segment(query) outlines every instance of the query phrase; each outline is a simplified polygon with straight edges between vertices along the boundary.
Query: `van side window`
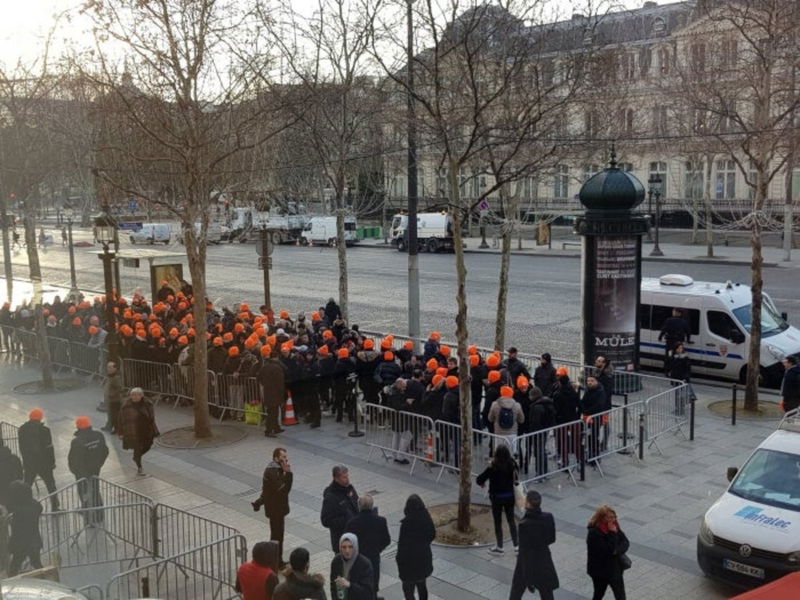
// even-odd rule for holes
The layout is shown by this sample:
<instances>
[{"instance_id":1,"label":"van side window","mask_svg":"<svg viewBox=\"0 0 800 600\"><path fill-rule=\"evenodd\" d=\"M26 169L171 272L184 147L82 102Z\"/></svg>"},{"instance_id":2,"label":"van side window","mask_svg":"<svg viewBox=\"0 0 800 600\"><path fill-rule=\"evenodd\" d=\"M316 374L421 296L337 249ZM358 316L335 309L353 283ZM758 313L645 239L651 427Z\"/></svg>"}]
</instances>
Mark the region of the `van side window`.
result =
<instances>
[{"instance_id":1,"label":"van side window","mask_svg":"<svg viewBox=\"0 0 800 600\"><path fill-rule=\"evenodd\" d=\"M651 329L654 331L660 331L662 328L666 319L672 316L672 311L674 307L670 306L656 305L652 305ZM683 308L684 318L688 319L692 335L699 335L699 329L700 311L697 309L687 309Z\"/></svg>"},{"instance_id":2,"label":"van side window","mask_svg":"<svg viewBox=\"0 0 800 600\"><path fill-rule=\"evenodd\" d=\"M726 339L731 339L731 331L738 331L738 328L729 314L724 312L710 310L707 314L708 326L710 331L716 335Z\"/></svg>"}]
</instances>

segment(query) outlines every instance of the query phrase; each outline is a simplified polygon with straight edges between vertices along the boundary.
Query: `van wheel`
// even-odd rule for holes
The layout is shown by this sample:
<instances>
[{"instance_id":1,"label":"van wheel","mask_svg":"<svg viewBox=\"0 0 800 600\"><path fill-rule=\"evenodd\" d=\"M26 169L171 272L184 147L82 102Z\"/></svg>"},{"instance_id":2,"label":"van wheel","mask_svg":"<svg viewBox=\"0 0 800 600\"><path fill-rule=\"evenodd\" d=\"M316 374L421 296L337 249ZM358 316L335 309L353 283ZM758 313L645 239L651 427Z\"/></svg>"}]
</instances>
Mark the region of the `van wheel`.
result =
<instances>
[{"instance_id":1,"label":"van wheel","mask_svg":"<svg viewBox=\"0 0 800 600\"><path fill-rule=\"evenodd\" d=\"M432 238L427 241L426 246L426 250L430 253L434 253L438 252L439 248L439 244L438 241L434 238Z\"/></svg>"}]
</instances>

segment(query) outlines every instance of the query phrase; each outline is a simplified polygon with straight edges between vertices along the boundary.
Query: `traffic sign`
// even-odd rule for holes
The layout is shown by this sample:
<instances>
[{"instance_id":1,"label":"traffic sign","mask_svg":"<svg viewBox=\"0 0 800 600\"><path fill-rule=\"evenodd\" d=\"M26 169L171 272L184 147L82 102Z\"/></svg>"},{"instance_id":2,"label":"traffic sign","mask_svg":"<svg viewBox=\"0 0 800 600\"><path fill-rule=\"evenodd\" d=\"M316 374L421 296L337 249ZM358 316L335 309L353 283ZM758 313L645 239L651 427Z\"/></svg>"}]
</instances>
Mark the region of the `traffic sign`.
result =
<instances>
[{"instance_id":1,"label":"traffic sign","mask_svg":"<svg viewBox=\"0 0 800 600\"><path fill-rule=\"evenodd\" d=\"M264 270L264 266L265 262L263 256L259 256L258 259L258 269L260 270ZM269 270L273 269L272 268L272 259L271 257L267 257L266 264L266 268Z\"/></svg>"},{"instance_id":2,"label":"traffic sign","mask_svg":"<svg viewBox=\"0 0 800 600\"><path fill-rule=\"evenodd\" d=\"M274 245L272 239L272 235L268 233L267 238L267 255L270 256L272 255L274 249ZM256 251L259 257L263 256L263 249L261 240L258 240L255 245Z\"/></svg>"}]
</instances>

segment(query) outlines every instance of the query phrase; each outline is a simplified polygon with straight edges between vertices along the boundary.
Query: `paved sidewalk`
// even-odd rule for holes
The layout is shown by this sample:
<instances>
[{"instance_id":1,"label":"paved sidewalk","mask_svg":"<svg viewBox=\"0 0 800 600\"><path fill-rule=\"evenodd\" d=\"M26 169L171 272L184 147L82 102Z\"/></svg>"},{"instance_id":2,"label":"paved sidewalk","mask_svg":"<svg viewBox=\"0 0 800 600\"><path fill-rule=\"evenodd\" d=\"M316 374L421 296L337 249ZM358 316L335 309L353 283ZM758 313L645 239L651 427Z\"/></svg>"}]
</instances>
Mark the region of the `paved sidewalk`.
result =
<instances>
[{"instance_id":1,"label":"paved sidewalk","mask_svg":"<svg viewBox=\"0 0 800 600\"><path fill-rule=\"evenodd\" d=\"M699 396L697 437L693 444L676 435L659 440L664 456L648 451L642 464L631 457L618 456L605 461L605 479L589 468L586 482L575 487L565 478L555 478L536 487L544 494L544 508L555 513L559 541L552 547L561 583L555 598L571 600L591 597L591 582L585 574L585 524L597 504L608 502L615 506L631 543L632 568L625 577L630 600L684 599L714 600L729 597L732 592L702 577L695 561L695 537L701 516L725 487L725 467L741 463L756 444L769 434L776 423L741 421L736 428L709 413L705 404L728 393L724 390L695 386ZM288 448L295 475L286 540L287 553L299 544L308 548L312 556L312 570L327 575L331 556L328 532L319 524L320 494L329 481L331 465L342 462L351 466L351 479L358 491L373 493L381 514L387 517L395 540L406 496L417 492L429 505L455 499L456 479L446 474L439 484L421 468L411 477L406 469L375 456L369 463L364 440L346 437L346 428L326 418L318 431L303 425L291 427L277 440L266 440L259 429L247 426L248 437L235 445L202 451L174 450L156 446L145 457L146 478L137 477L129 452L122 451L119 439L110 439L111 454L101 476L167 503L237 528L247 537L249 547L269 534L263 514L253 512L249 502L257 496L262 472L276 443ZM64 463L76 414L89 414L97 426L104 424L105 415L94 411L102 392L97 384L56 396L32 396L15 394L14 385L38 378L34 368L17 364L0 354L0 419L21 425L32 406L41 406L54 433L58 462L56 477L60 485L72 481ZM515 559L512 551L500 558L490 557L485 548L461 549L435 547L434 577L428 582L433 597L448 600L507 599ZM382 562L381 595L390 600L402 598L391 545ZM156 418L162 431L191 422L190 410L159 405ZM476 488L474 500L483 501L482 490Z\"/></svg>"},{"instance_id":2,"label":"paved sidewalk","mask_svg":"<svg viewBox=\"0 0 800 600\"><path fill-rule=\"evenodd\" d=\"M645 239L642 250L643 261L678 263L686 262L715 264L723 263L741 266L750 266L752 253L749 246L715 246L713 258L706 257L706 246L668 242L659 244L664 256L660 257L649 257L653 245ZM568 238L554 238L550 248L546 245L538 246L534 240L523 239L521 251L515 238L512 242L512 255L579 257L581 253L580 236L573 236ZM794 249L791 262L783 261L783 250L775 247L763 247L764 267L800 268L800 250ZM500 250L491 239L487 238L488 248L480 248L481 238L471 237L464 240L466 253L480 253L499 254ZM380 248L398 252L393 245L384 243L384 239L366 239L359 242L359 247Z\"/></svg>"}]
</instances>

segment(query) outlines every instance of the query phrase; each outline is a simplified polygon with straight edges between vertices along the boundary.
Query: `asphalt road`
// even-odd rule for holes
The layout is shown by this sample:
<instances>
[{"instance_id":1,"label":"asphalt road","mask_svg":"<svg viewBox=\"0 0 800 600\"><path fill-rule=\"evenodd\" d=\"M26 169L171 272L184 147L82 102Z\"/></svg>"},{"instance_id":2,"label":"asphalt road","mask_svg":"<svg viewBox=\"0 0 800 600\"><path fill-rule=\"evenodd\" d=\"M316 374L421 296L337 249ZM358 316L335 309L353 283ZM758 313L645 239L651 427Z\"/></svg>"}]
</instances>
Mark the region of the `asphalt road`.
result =
<instances>
[{"instance_id":1,"label":"asphalt road","mask_svg":"<svg viewBox=\"0 0 800 600\"><path fill-rule=\"evenodd\" d=\"M516 345L522 349L567 357L577 354L580 331L580 262L578 258L549 256L512 256L507 316L507 345ZM407 318L407 255L391 250L362 247L348 249L351 321L365 328L405 334ZM277 247L273 256L272 284L273 304L277 309L312 311L338 292L337 252L331 248ZM263 300L262 278L253 244L227 244L209 247L207 270L208 296L216 302L230 305L242 301L257 305ZM455 327L455 279L454 256L421 254L419 258L421 283L422 331L438 330L452 340ZM500 255L466 254L470 342L488 346L493 344ZM668 272L686 273L697 280L750 282L749 267L724 264L681 263L670 266L659 263L644 262L643 276L658 276ZM779 307L800 323L800 298L794 269L766 268L765 288ZM78 285L82 290L103 290L101 263L90 250L78 248L76 252ZM69 284L68 254L65 248L54 246L40 253L45 283ZM141 269L121 268L123 294L129 294L136 289L149 290L149 275L144 265ZM24 250L14 252L15 277L27 278L27 261ZM88 232L76 232L76 240L90 237ZM180 251L181 245L158 248ZM126 241L122 248L131 248Z\"/></svg>"}]
</instances>

